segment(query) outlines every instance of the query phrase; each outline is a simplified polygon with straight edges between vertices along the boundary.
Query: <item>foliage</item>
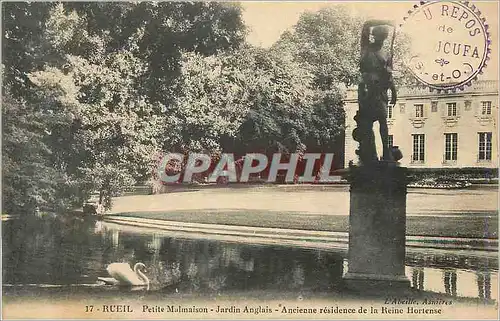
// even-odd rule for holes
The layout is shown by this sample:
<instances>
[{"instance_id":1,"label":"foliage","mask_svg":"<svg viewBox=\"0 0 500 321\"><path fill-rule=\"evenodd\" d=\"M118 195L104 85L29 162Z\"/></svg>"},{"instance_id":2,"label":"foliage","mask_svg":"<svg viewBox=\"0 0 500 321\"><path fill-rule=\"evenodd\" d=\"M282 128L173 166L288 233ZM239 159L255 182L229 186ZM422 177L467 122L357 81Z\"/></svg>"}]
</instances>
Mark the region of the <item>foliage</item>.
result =
<instances>
[{"instance_id":1,"label":"foliage","mask_svg":"<svg viewBox=\"0 0 500 321\"><path fill-rule=\"evenodd\" d=\"M283 52L293 55L295 60L303 65L314 74L317 88L327 90L342 83L348 86L357 84L359 79L360 38L364 19L352 15L346 7L340 5L333 7L327 7L315 12L306 12L300 16L299 21L294 25L293 30L283 33L278 41L273 45L272 50ZM408 73L403 66L403 61L408 51L409 46L408 39L404 34L397 33L394 45L394 67L397 80L408 77Z\"/></svg>"},{"instance_id":2,"label":"foliage","mask_svg":"<svg viewBox=\"0 0 500 321\"><path fill-rule=\"evenodd\" d=\"M156 139L160 122L159 118L154 114L153 105L147 102L147 98L139 94L137 88L137 80L147 69L142 61L128 51L122 50L118 52L111 52L96 59L89 60L81 56L66 55L62 69L48 66L42 70L30 73L30 81L36 85L36 97L52 110L56 109L67 112L71 115L72 123L64 128L55 128L54 136L58 138L64 137L66 131L72 134L57 145L57 138L52 145L54 154L58 157L57 164L66 173L77 180L81 189L88 195L93 189L100 192L102 202L109 208L111 197L132 186L136 180L144 177L148 168L149 156L157 149ZM82 19L75 12L65 13L60 5L55 7L53 14L47 22L46 32L53 51L65 52L70 44L77 51L82 51L80 45L93 41L93 53L106 52L106 41L102 38L91 37L85 32L81 32Z\"/></svg>"},{"instance_id":3,"label":"foliage","mask_svg":"<svg viewBox=\"0 0 500 321\"><path fill-rule=\"evenodd\" d=\"M221 150L221 136L231 137L235 136L244 117L249 108L249 94L246 87L246 82L250 76L248 70L242 70L240 65L236 65L236 55L217 55L205 57L195 53L184 53L182 57L179 77L174 87L175 94L167 120L167 127L170 131L163 133L167 139L168 150L187 152L213 152Z\"/></svg>"},{"instance_id":4,"label":"foliage","mask_svg":"<svg viewBox=\"0 0 500 321\"><path fill-rule=\"evenodd\" d=\"M63 173L53 167L50 160L51 151L46 139L46 128L54 124L64 120L57 116L48 115L34 106L23 101L18 101L12 98L9 92L4 92L2 114L2 123L3 133L2 137L3 205L3 212L16 214L33 211L38 208L42 210L50 207L63 208L70 205L64 201L71 202L72 198L60 198L64 192L63 185L68 186L70 185Z\"/></svg>"},{"instance_id":5,"label":"foliage","mask_svg":"<svg viewBox=\"0 0 500 321\"><path fill-rule=\"evenodd\" d=\"M8 88L10 93L14 97L25 97L29 96L31 87L28 79L27 72L34 70L42 66L46 57L40 53L43 53L45 43L42 41L44 29L44 23L48 16L53 4L48 2L4 2L2 5L2 19L3 35L2 44L3 84L4 88Z\"/></svg>"},{"instance_id":6,"label":"foliage","mask_svg":"<svg viewBox=\"0 0 500 321\"><path fill-rule=\"evenodd\" d=\"M326 146L336 139L342 128L343 115L340 90L320 91L314 89L312 74L288 57L266 50L246 46L237 51L208 57L204 57L198 54L184 54L181 66L181 74L175 87L177 94L172 105L173 112L167 119L169 132L165 132L165 137L169 137L170 150L218 153L222 151L229 151L240 155L251 152L291 152L319 146Z\"/></svg>"},{"instance_id":7,"label":"foliage","mask_svg":"<svg viewBox=\"0 0 500 321\"><path fill-rule=\"evenodd\" d=\"M7 3L3 5L4 95L4 145L3 149L5 209L9 211L31 211L38 207L52 211L80 205L96 190L100 195L100 202L110 207L112 198L138 182L147 181L160 152L206 152L216 156L223 151L241 155L251 152L267 153L305 151L330 152L337 148L343 131L342 83L354 83L357 76L355 57L359 21L336 11L321 10L318 14L306 13L300 19L293 33L286 33L270 51L245 45L246 28L242 20L242 9L238 4L219 2L111 2Z\"/></svg>"},{"instance_id":8,"label":"foliage","mask_svg":"<svg viewBox=\"0 0 500 321\"><path fill-rule=\"evenodd\" d=\"M44 206L53 211L59 201L80 204L95 190L100 191L100 201L109 207L111 198L139 180L144 181L150 174L151 156L163 146L162 133L168 113L167 109L172 93L172 84L178 75L180 52L192 51L207 55L238 47L245 34L240 8L235 4L217 3L148 2L92 3L9 3L3 6L4 22L4 61L5 66L4 91L9 90L14 100L22 101L3 111L11 126L4 131L4 159L10 170L4 171L4 190L11 195L9 209L14 204L34 203L31 207ZM48 181L39 175L16 177L30 162L49 171L54 180ZM29 144L12 136L21 130L34 137ZM26 194L29 185L38 186L44 197L38 197L36 193ZM28 154L28 164L21 161L19 149ZM33 129L38 120L43 131ZM50 184L55 182L59 184L57 188Z\"/></svg>"},{"instance_id":9,"label":"foliage","mask_svg":"<svg viewBox=\"0 0 500 321\"><path fill-rule=\"evenodd\" d=\"M152 100L168 105L171 97L175 95L172 86L179 74L182 52L193 52L206 56L236 49L243 43L247 28L243 25L241 7L235 3L213 2L173 2L140 2L129 5L124 13L117 14L119 30L113 24L96 26L95 30L108 30L110 37L114 40L112 48L117 49L127 48L148 65L148 72L142 76L142 90ZM81 6L83 11L95 15L96 21L107 20L99 16L98 4ZM116 11L121 12L120 5L116 4Z\"/></svg>"},{"instance_id":10,"label":"foliage","mask_svg":"<svg viewBox=\"0 0 500 321\"><path fill-rule=\"evenodd\" d=\"M329 123L327 117L318 122L318 112L338 110L341 114L341 100L336 101L336 104L324 105L331 92L320 92L314 89L313 75L299 64L293 61L291 55L284 55L271 51L255 50L250 61L243 62L250 70L249 87L248 91L252 94L251 108L240 129L236 144L248 152L292 152L309 149L325 142L324 148L328 142L321 139L332 139L331 132L340 129L337 123Z\"/></svg>"},{"instance_id":11,"label":"foliage","mask_svg":"<svg viewBox=\"0 0 500 321\"><path fill-rule=\"evenodd\" d=\"M341 82L348 84L355 83L357 79L357 57L359 50L359 39L362 23L360 19L353 18L346 9L340 6L323 8L317 12L305 12L300 17L292 32L285 32L277 43L273 46L273 50L290 52L297 61L305 65L315 75L315 82L319 89L327 89L336 83Z\"/></svg>"}]
</instances>

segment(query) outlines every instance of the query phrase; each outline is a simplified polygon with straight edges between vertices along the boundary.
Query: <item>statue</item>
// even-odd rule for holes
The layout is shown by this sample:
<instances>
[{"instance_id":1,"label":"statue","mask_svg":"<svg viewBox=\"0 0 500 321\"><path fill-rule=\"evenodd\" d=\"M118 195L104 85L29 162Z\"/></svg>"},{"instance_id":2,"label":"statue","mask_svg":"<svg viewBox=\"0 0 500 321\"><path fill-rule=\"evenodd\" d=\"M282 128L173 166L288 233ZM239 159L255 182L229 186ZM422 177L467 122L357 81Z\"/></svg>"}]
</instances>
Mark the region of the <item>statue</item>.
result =
<instances>
[{"instance_id":1,"label":"statue","mask_svg":"<svg viewBox=\"0 0 500 321\"><path fill-rule=\"evenodd\" d=\"M410 288L410 282L405 273L407 170L396 162L403 157L398 149L389 147L387 119L388 91L391 90L391 104L396 102L396 90L392 76L392 42L389 56L383 50L384 39L388 39L390 22L382 21L368 21L364 24L361 39L361 50L360 69L362 77L358 89L358 98L359 110L354 118L358 126L353 133L353 138L359 142L358 154L361 166L350 165L348 178L350 185L350 193L348 271L343 277L347 288L362 293L373 290L380 295L380 289L391 291L398 295ZM381 162L377 157L373 126L374 121L379 121L383 152Z\"/></svg>"},{"instance_id":2,"label":"statue","mask_svg":"<svg viewBox=\"0 0 500 321\"><path fill-rule=\"evenodd\" d=\"M359 142L359 148L356 152L360 159L361 163L366 164L378 161L375 142L375 137L373 131L373 123L378 120L380 127L380 132L383 148L383 154L382 159L385 161L398 161L402 156L398 154L395 159L389 145L387 120L388 90L391 90L391 104L395 104L397 96L396 89L393 81L392 72L393 46L394 44L395 32L393 34L390 54L384 52L383 45L389 34L389 30L388 26L394 26L391 22L380 20L368 20L363 27L361 37L361 49L360 70L362 78L358 88L358 98L359 110L354 118L358 125L353 134L353 138Z\"/></svg>"}]
</instances>

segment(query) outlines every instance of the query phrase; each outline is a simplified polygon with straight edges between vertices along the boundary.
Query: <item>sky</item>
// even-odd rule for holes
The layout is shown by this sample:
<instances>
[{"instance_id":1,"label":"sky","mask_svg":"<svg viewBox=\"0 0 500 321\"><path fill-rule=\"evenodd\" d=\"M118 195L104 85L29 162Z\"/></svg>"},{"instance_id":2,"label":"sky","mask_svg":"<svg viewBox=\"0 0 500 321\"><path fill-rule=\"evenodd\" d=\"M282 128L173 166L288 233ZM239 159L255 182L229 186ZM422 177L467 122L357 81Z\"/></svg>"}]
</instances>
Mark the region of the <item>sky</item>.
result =
<instances>
[{"instance_id":1,"label":"sky","mask_svg":"<svg viewBox=\"0 0 500 321\"><path fill-rule=\"evenodd\" d=\"M250 33L247 40L252 44L267 47L271 45L278 39L282 32L292 27L297 21L302 13L308 11L317 11L323 7L336 6L341 4L351 9L354 15L358 15L369 18L375 18L386 19L388 18L393 19L396 14L402 17L404 12L411 8L412 2L361 2L317 1L293 1L271 2L243 1L242 3L244 10L244 21L250 28Z\"/></svg>"},{"instance_id":2,"label":"sky","mask_svg":"<svg viewBox=\"0 0 500 321\"><path fill-rule=\"evenodd\" d=\"M353 15L357 15L367 19L388 19L399 23L403 22L403 18L417 1L394 1L390 2L386 1L347 1L343 2L337 1L289 1L271 2L243 1L242 4L244 11L243 18L250 31L247 37L248 42L254 45L265 47L271 46L285 30L292 28L299 18L302 13L306 11L316 11L324 7L342 5L348 7L351 11ZM498 14L499 6L498 1L474 1L473 3L480 9L490 27L492 43L491 48L492 49L491 60L481 79L498 79Z\"/></svg>"}]
</instances>

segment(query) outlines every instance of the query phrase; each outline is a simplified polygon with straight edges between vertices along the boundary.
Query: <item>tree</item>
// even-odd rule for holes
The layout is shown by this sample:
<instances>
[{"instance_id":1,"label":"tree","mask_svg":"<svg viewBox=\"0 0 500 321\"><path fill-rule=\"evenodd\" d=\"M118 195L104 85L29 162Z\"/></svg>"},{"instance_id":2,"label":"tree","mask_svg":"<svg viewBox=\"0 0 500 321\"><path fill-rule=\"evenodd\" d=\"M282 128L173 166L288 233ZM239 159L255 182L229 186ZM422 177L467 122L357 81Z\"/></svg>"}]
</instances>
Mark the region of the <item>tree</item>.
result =
<instances>
[{"instance_id":1,"label":"tree","mask_svg":"<svg viewBox=\"0 0 500 321\"><path fill-rule=\"evenodd\" d=\"M193 52L206 56L236 49L243 43L246 32L246 28L242 20L242 10L239 4L219 2L142 2L131 5L131 9L124 14L115 14L121 17L118 30L114 25L105 26L103 30L109 30L110 37L114 39L113 46L114 50L124 48L130 49L138 57L147 63L148 73L144 74L141 81L143 93L151 100L169 106L171 97L175 95L172 86L180 72L180 65L183 52ZM83 9L86 13L90 11L95 15L99 15L99 8L93 8L89 4ZM130 38L136 39L133 45L127 44Z\"/></svg>"},{"instance_id":2,"label":"tree","mask_svg":"<svg viewBox=\"0 0 500 321\"><path fill-rule=\"evenodd\" d=\"M27 73L44 65L44 56L42 53L44 49L43 34L46 20L50 11L54 4L49 2L6 2L2 4L2 25L3 33L2 44L3 84L4 88L8 87L10 94L13 98L29 96L31 85L28 79Z\"/></svg>"},{"instance_id":3,"label":"tree","mask_svg":"<svg viewBox=\"0 0 500 321\"><path fill-rule=\"evenodd\" d=\"M278 55L273 52L262 49L251 49L247 60L242 62L249 68L248 77L248 90L251 94L251 107L241 126L236 142L236 146L240 146L247 152L263 152L267 153L280 152L294 152L303 148L304 141L308 134L308 124L314 103L314 92L312 88L312 75L298 64L292 61L291 56L287 55Z\"/></svg>"},{"instance_id":4,"label":"tree","mask_svg":"<svg viewBox=\"0 0 500 321\"><path fill-rule=\"evenodd\" d=\"M273 50L289 52L293 54L295 60L304 65L314 74L316 86L321 89L328 89L340 82L349 85L357 82L358 73L359 37L363 21L351 15L347 9L341 6L335 6L322 9L316 12L306 12L301 15L292 32L285 32L273 46Z\"/></svg>"},{"instance_id":5,"label":"tree","mask_svg":"<svg viewBox=\"0 0 500 321\"><path fill-rule=\"evenodd\" d=\"M302 64L314 74L317 88L327 90L341 83L347 86L356 85L359 80L360 38L362 27L365 19L358 16L353 16L346 7L339 5L334 7L327 7L315 12L307 12L301 15L298 21L291 31L284 32L279 40L273 45L272 50L279 52L286 52L294 56L295 60ZM401 82L408 80L408 74L403 64L405 57L408 53L409 43L408 37L398 31L394 45L394 64L396 80ZM390 39L385 44L390 45Z\"/></svg>"},{"instance_id":6,"label":"tree","mask_svg":"<svg viewBox=\"0 0 500 321\"><path fill-rule=\"evenodd\" d=\"M227 151L241 155L251 152L292 152L306 148L321 149L336 140L342 128L343 111L340 90L315 91L312 74L298 63L293 61L291 55L277 55L272 51L247 46L237 51L207 57L197 54L184 54L181 66L181 74L176 83L176 94L171 108L173 112L167 119L169 132L164 132L168 139L170 151L185 152L189 151L215 153Z\"/></svg>"},{"instance_id":7,"label":"tree","mask_svg":"<svg viewBox=\"0 0 500 321\"><path fill-rule=\"evenodd\" d=\"M66 121L60 117L47 115L34 106L22 101L14 100L9 92L4 92L2 104L2 126L3 130L2 141L3 199L3 211L12 214L22 214L33 213L37 208L41 210L51 210L64 208L73 204L74 198L70 197L64 197L64 186L69 186L67 179L63 173L53 166L50 160L52 154L46 138L46 130L57 123Z\"/></svg>"},{"instance_id":8,"label":"tree","mask_svg":"<svg viewBox=\"0 0 500 321\"><path fill-rule=\"evenodd\" d=\"M60 197L77 198L80 205L93 190L100 190L100 200L110 207L110 198L139 180L143 181L150 173L150 158L164 143L163 132L169 112L175 80L179 76L181 53L192 52L207 55L237 48L243 40L245 31L241 18L241 10L237 5L224 3L198 3L164 2L78 3L9 3L3 6L4 28L5 76L4 91L8 88L14 101L22 101L27 107L14 112L19 104L13 104L6 118L18 117L5 138L19 149L22 143L9 136L17 131L16 126L27 126L32 121L56 118L61 120L43 122L44 130L32 132L42 144L33 145L46 148L43 164L54 169L64 182ZM13 180L6 180L10 185L4 187L13 193L23 193ZM47 198L47 207L53 208L58 197ZM14 154L6 153L13 166L18 164ZM42 152L31 148L32 157L41 157ZM22 113L39 112L39 119ZM52 196L57 194L49 191L49 185L43 185ZM34 175L33 180L43 179Z\"/></svg>"},{"instance_id":9,"label":"tree","mask_svg":"<svg viewBox=\"0 0 500 321\"><path fill-rule=\"evenodd\" d=\"M179 76L176 80L173 89L176 93L168 116L165 137L167 137L169 151L196 152L217 152L222 150L221 137L234 137L237 133L242 121L250 107L248 98L249 94L245 82L248 78L248 70L242 69L240 65L235 65L237 55L232 54L222 54L205 57L200 54L192 53L183 53Z\"/></svg>"},{"instance_id":10,"label":"tree","mask_svg":"<svg viewBox=\"0 0 500 321\"><path fill-rule=\"evenodd\" d=\"M135 184L136 180L144 178L148 171L150 158L158 147L157 141L161 120L153 112L154 106L146 101L145 97L139 95L133 84L143 69L140 62L126 51L110 55L100 64L94 64L80 57L67 56L67 68L64 74L58 68L48 67L44 70L31 73L29 78L38 88L37 94L40 100L50 107L53 113L68 112L72 121L59 127L53 127L52 140L53 159L62 170L79 182L79 187L87 196L93 189L100 192L100 201L109 209L111 198Z\"/></svg>"}]
</instances>

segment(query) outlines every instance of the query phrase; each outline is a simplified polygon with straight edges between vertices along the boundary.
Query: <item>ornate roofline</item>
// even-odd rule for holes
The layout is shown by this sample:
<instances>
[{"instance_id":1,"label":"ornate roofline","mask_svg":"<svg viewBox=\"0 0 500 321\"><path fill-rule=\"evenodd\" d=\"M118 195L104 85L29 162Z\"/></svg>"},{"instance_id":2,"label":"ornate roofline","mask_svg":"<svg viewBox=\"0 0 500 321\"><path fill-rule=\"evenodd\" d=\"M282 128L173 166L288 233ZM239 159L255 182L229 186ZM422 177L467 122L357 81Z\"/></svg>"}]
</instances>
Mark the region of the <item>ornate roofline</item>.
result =
<instances>
[{"instance_id":1,"label":"ornate roofline","mask_svg":"<svg viewBox=\"0 0 500 321\"><path fill-rule=\"evenodd\" d=\"M439 93L435 91L430 91L428 87L414 85L412 86L402 86L397 88L398 94L398 99L409 98L425 98L429 97L433 98L448 97L457 97L489 94L494 95L498 95L499 91L498 84L500 83L496 80L482 80L474 82L470 87L467 87L462 91L444 93L444 92ZM354 86L347 89L345 100L348 101L357 99L357 86Z\"/></svg>"}]
</instances>

